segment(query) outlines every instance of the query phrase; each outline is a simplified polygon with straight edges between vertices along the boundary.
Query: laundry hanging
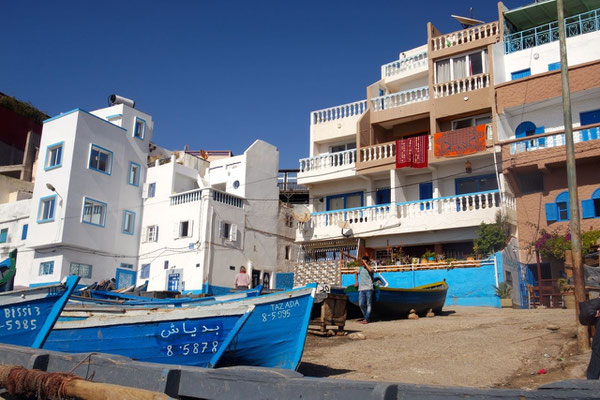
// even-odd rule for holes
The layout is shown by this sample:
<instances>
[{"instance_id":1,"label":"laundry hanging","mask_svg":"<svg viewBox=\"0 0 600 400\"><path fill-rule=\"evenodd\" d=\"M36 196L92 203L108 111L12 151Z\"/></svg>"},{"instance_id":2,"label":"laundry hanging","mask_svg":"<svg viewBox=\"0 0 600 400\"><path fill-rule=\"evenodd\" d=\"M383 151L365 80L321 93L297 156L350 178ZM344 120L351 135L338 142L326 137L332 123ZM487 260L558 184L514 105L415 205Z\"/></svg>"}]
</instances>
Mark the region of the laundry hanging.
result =
<instances>
[{"instance_id":1,"label":"laundry hanging","mask_svg":"<svg viewBox=\"0 0 600 400\"><path fill-rule=\"evenodd\" d=\"M396 168L402 168L406 167L417 168L424 168L428 167L429 135L421 135L400 139L396 141Z\"/></svg>"}]
</instances>

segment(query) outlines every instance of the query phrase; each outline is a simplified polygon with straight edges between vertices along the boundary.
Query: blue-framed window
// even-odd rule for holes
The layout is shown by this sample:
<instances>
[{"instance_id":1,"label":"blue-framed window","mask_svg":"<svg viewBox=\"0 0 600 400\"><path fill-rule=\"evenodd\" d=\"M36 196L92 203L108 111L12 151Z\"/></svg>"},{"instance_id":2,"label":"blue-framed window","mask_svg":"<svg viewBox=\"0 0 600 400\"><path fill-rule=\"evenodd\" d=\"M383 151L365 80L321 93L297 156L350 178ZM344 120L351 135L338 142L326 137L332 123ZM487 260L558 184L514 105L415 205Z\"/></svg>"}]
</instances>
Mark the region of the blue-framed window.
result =
<instances>
[{"instance_id":1,"label":"blue-framed window","mask_svg":"<svg viewBox=\"0 0 600 400\"><path fill-rule=\"evenodd\" d=\"M103 202L85 197L84 202L82 214L82 218L81 222L89 224L96 226L105 227L107 208L107 204Z\"/></svg>"},{"instance_id":2,"label":"blue-framed window","mask_svg":"<svg viewBox=\"0 0 600 400\"><path fill-rule=\"evenodd\" d=\"M133 269L135 265L126 263L121 263L120 266L120 268L131 269Z\"/></svg>"},{"instance_id":3,"label":"blue-framed window","mask_svg":"<svg viewBox=\"0 0 600 400\"><path fill-rule=\"evenodd\" d=\"M550 71L557 70L561 68L561 64L560 61L558 62L548 64L548 71Z\"/></svg>"},{"instance_id":4,"label":"blue-framed window","mask_svg":"<svg viewBox=\"0 0 600 400\"><path fill-rule=\"evenodd\" d=\"M591 218L600 218L600 189L596 189L593 193L590 199L582 200L582 218L586 219Z\"/></svg>"},{"instance_id":5,"label":"blue-framed window","mask_svg":"<svg viewBox=\"0 0 600 400\"><path fill-rule=\"evenodd\" d=\"M511 80L514 80L526 77L531 75L531 71L529 68L521 70L512 72L511 73Z\"/></svg>"},{"instance_id":6,"label":"blue-framed window","mask_svg":"<svg viewBox=\"0 0 600 400\"><path fill-rule=\"evenodd\" d=\"M428 200L433 198L433 186L432 182L424 182L419 184L419 199L422 200ZM428 210L432 207L432 203L430 202L423 202L419 205L421 210L427 209Z\"/></svg>"},{"instance_id":7,"label":"blue-framed window","mask_svg":"<svg viewBox=\"0 0 600 400\"><path fill-rule=\"evenodd\" d=\"M8 236L8 228L4 228L0 230L0 243L6 243Z\"/></svg>"},{"instance_id":8,"label":"blue-framed window","mask_svg":"<svg viewBox=\"0 0 600 400\"><path fill-rule=\"evenodd\" d=\"M546 218L547 222L566 221L570 219L569 206L569 195L568 191L564 191L556 197L554 202L545 204Z\"/></svg>"},{"instance_id":9,"label":"blue-framed window","mask_svg":"<svg viewBox=\"0 0 600 400\"><path fill-rule=\"evenodd\" d=\"M24 224L22 228L22 231L21 240L26 240L28 231L28 224Z\"/></svg>"},{"instance_id":10,"label":"blue-framed window","mask_svg":"<svg viewBox=\"0 0 600 400\"><path fill-rule=\"evenodd\" d=\"M40 276L47 275L52 275L53 273L54 265L54 261L47 261L45 262L41 262L40 265L39 270L39 274Z\"/></svg>"},{"instance_id":11,"label":"blue-framed window","mask_svg":"<svg viewBox=\"0 0 600 400\"><path fill-rule=\"evenodd\" d=\"M459 178L455 179L455 185L456 195L474 193L493 190L498 190L498 185L496 177L494 174L488 174L486 175L482 175L470 177Z\"/></svg>"},{"instance_id":12,"label":"blue-framed window","mask_svg":"<svg viewBox=\"0 0 600 400\"><path fill-rule=\"evenodd\" d=\"M132 235L134 234L135 224L135 212L127 210L124 210L123 219L123 223L122 232L126 234Z\"/></svg>"},{"instance_id":13,"label":"blue-framed window","mask_svg":"<svg viewBox=\"0 0 600 400\"><path fill-rule=\"evenodd\" d=\"M131 270L125 270L117 268L116 273L116 280L115 284L117 289L122 289L130 287L135 285L136 279L136 272Z\"/></svg>"},{"instance_id":14,"label":"blue-framed window","mask_svg":"<svg viewBox=\"0 0 600 400\"><path fill-rule=\"evenodd\" d=\"M141 169L141 165L134 162L130 162L129 164L129 168L128 183L131 185L135 186L139 186Z\"/></svg>"},{"instance_id":15,"label":"blue-framed window","mask_svg":"<svg viewBox=\"0 0 600 400\"><path fill-rule=\"evenodd\" d=\"M151 264L142 264L140 271L140 279L148 279L150 275L150 268Z\"/></svg>"},{"instance_id":16,"label":"blue-framed window","mask_svg":"<svg viewBox=\"0 0 600 400\"><path fill-rule=\"evenodd\" d=\"M42 223L54 221L55 213L56 195L51 195L44 197L40 198L39 206L38 208L37 223Z\"/></svg>"},{"instance_id":17,"label":"blue-framed window","mask_svg":"<svg viewBox=\"0 0 600 400\"><path fill-rule=\"evenodd\" d=\"M60 142L48 146L47 148L44 167L45 171L57 168L62 165L62 157L64 142Z\"/></svg>"},{"instance_id":18,"label":"blue-framed window","mask_svg":"<svg viewBox=\"0 0 600 400\"><path fill-rule=\"evenodd\" d=\"M150 183L148 186L148 198L152 198L155 197L156 185L156 183Z\"/></svg>"},{"instance_id":19,"label":"blue-framed window","mask_svg":"<svg viewBox=\"0 0 600 400\"><path fill-rule=\"evenodd\" d=\"M326 210L329 211L342 209L362 207L363 205L363 192L352 192L354 193L349 193L330 196L327 197L326 202Z\"/></svg>"},{"instance_id":20,"label":"blue-framed window","mask_svg":"<svg viewBox=\"0 0 600 400\"><path fill-rule=\"evenodd\" d=\"M545 132L545 127L543 126L537 127L533 122L529 121L523 121L516 127L515 132L515 138L523 138L540 134ZM524 141L525 149L532 147L538 148L541 147L545 147L545 137L534 139L530 141Z\"/></svg>"},{"instance_id":21,"label":"blue-framed window","mask_svg":"<svg viewBox=\"0 0 600 400\"><path fill-rule=\"evenodd\" d=\"M69 275L75 275L84 278L88 278L89 280L92 276L92 265L79 263L70 263L69 271Z\"/></svg>"},{"instance_id":22,"label":"blue-framed window","mask_svg":"<svg viewBox=\"0 0 600 400\"><path fill-rule=\"evenodd\" d=\"M111 176L112 170L113 152L109 150L94 144L92 144L91 147L89 163L89 169L95 170Z\"/></svg>"},{"instance_id":23,"label":"blue-framed window","mask_svg":"<svg viewBox=\"0 0 600 400\"><path fill-rule=\"evenodd\" d=\"M387 204L391 203L391 190L388 186L384 188L377 188L376 191L376 203L377 205L382 204Z\"/></svg>"},{"instance_id":24,"label":"blue-framed window","mask_svg":"<svg viewBox=\"0 0 600 400\"><path fill-rule=\"evenodd\" d=\"M145 120L138 117L135 117L133 136L138 139L143 140L145 137L146 122Z\"/></svg>"}]
</instances>

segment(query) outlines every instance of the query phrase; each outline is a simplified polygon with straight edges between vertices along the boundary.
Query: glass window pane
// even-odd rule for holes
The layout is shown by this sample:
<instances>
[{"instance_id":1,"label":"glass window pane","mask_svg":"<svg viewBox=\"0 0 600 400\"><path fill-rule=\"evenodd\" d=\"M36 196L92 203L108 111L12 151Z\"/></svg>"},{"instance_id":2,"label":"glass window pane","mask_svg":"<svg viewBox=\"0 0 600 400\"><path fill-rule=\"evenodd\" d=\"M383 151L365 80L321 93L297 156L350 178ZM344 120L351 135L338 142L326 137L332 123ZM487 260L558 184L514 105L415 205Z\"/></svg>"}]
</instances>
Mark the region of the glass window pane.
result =
<instances>
[{"instance_id":1,"label":"glass window pane","mask_svg":"<svg viewBox=\"0 0 600 400\"><path fill-rule=\"evenodd\" d=\"M346 197L346 208L352 208L361 207L362 197L362 195L358 194L357 195L353 195L349 196Z\"/></svg>"},{"instance_id":2,"label":"glass window pane","mask_svg":"<svg viewBox=\"0 0 600 400\"><path fill-rule=\"evenodd\" d=\"M469 55L470 72L469 75L475 75L480 74L484 72L483 67L482 58L482 54L481 52L477 52Z\"/></svg>"},{"instance_id":3,"label":"glass window pane","mask_svg":"<svg viewBox=\"0 0 600 400\"><path fill-rule=\"evenodd\" d=\"M453 59L453 80L459 79L463 78L467 76L467 75L466 55L461 57L457 57Z\"/></svg>"},{"instance_id":4,"label":"glass window pane","mask_svg":"<svg viewBox=\"0 0 600 400\"><path fill-rule=\"evenodd\" d=\"M335 198L330 198L328 203L328 210L334 210L343 209L344 207L344 198L342 197L337 197Z\"/></svg>"},{"instance_id":5,"label":"glass window pane","mask_svg":"<svg viewBox=\"0 0 600 400\"><path fill-rule=\"evenodd\" d=\"M437 61L436 64L436 79L437 83L442 83L451 80L450 67L450 60L448 59L449 60Z\"/></svg>"}]
</instances>

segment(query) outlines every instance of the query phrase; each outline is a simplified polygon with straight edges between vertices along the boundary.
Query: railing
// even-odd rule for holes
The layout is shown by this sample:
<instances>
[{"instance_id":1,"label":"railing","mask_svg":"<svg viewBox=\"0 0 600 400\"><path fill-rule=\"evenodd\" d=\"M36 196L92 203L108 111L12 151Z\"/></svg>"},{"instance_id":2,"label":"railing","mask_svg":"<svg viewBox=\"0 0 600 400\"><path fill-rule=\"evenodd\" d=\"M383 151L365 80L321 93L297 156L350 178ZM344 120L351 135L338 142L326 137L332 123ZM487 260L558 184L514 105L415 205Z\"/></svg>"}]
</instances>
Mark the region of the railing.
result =
<instances>
[{"instance_id":1,"label":"railing","mask_svg":"<svg viewBox=\"0 0 600 400\"><path fill-rule=\"evenodd\" d=\"M202 190L210 190L212 193L212 197L214 201L229 205L240 208L243 208L243 199L239 197L218 190L212 189L196 189L180 193L170 196L170 204L171 206L189 203L192 202L200 201L202 197Z\"/></svg>"},{"instance_id":2,"label":"railing","mask_svg":"<svg viewBox=\"0 0 600 400\"><path fill-rule=\"evenodd\" d=\"M297 182L293 182L287 181L289 182L278 182L278 188L282 191L308 191L308 189L306 186L298 184Z\"/></svg>"},{"instance_id":3,"label":"railing","mask_svg":"<svg viewBox=\"0 0 600 400\"><path fill-rule=\"evenodd\" d=\"M335 225L341 226L341 223L358 224L373 221L384 220L388 217L393 206L392 204L385 204L373 206L361 207L338 210L314 213L310 215L315 227L321 227Z\"/></svg>"},{"instance_id":4,"label":"railing","mask_svg":"<svg viewBox=\"0 0 600 400\"><path fill-rule=\"evenodd\" d=\"M498 26L498 22L496 21L490 23L471 27L467 29L432 38L432 49L435 51L458 45L472 42L497 35L499 33Z\"/></svg>"},{"instance_id":5,"label":"railing","mask_svg":"<svg viewBox=\"0 0 600 400\"><path fill-rule=\"evenodd\" d=\"M422 263L420 262L412 264L380 265L374 266L374 272L378 273L389 272L400 272L424 270L433 270L453 268L478 268L487 265L493 265L494 262L492 258L485 258L487 259L475 260L433 261ZM345 264L340 270L342 274L354 274L358 269L358 267L349 267Z\"/></svg>"},{"instance_id":6,"label":"railing","mask_svg":"<svg viewBox=\"0 0 600 400\"><path fill-rule=\"evenodd\" d=\"M214 201L229 205L240 208L243 208L243 199L239 197L232 195L228 193L213 189L212 190L212 197Z\"/></svg>"},{"instance_id":7,"label":"railing","mask_svg":"<svg viewBox=\"0 0 600 400\"><path fill-rule=\"evenodd\" d=\"M367 110L367 100L362 100L356 102L316 111L311 112L311 124L317 124L330 121L344 118L352 116L360 115Z\"/></svg>"},{"instance_id":8,"label":"railing","mask_svg":"<svg viewBox=\"0 0 600 400\"><path fill-rule=\"evenodd\" d=\"M396 151L396 142L395 141L391 142L388 142L359 148L361 156L360 161L364 162L389 159L390 158L395 159ZM433 136L429 135L428 150L432 150L433 146Z\"/></svg>"},{"instance_id":9,"label":"railing","mask_svg":"<svg viewBox=\"0 0 600 400\"><path fill-rule=\"evenodd\" d=\"M356 161L356 149L352 149L341 152L323 154L313 157L300 159L300 172L302 173L322 169L339 167L353 165Z\"/></svg>"},{"instance_id":10,"label":"railing","mask_svg":"<svg viewBox=\"0 0 600 400\"><path fill-rule=\"evenodd\" d=\"M174 195L170 196L170 206L184 204L186 203L200 201L202 196L202 189L195 189L190 191L184 192Z\"/></svg>"},{"instance_id":11,"label":"railing","mask_svg":"<svg viewBox=\"0 0 600 400\"><path fill-rule=\"evenodd\" d=\"M435 98L438 98L471 91L489 87L490 85L490 77L489 73L484 73L446 82L438 83L433 85L434 94Z\"/></svg>"},{"instance_id":12,"label":"railing","mask_svg":"<svg viewBox=\"0 0 600 400\"><path fill-rule=\"evenodd\" d=\"M530 136L514 142L510 143L510 154L515 154L549 148L563 146L565 145L565 136L564 132L553 134L541 135L538 137L534 136ZM600 126L596 126L592 128L576 130L573 131L573 137L574 143L585 142L600 139Z\"/></svg>"},{"instance_id":13,"label":"railing","mask_svg":"<svg viewBox=\"0 0 600 400\"><path fill-rule=\"evenodd\" d=\"M428 87L417 88L408 90L390 94L373 98L371 100L374 111L379 111L387 109L399 107L408 104L424 101L429 99L429 91Z\"/></svg>"},{"instance_id":14,"label":"railing","mask_svg":"<svg viewBox=\"0 0 600 400\"><path fill-rule=\"evenodd\" d=\"M505 46L504 50L506 54L530 48L552 42L558 40L558 21L549 23L525 30L506 35L504 38ZM590 11L565 18L565 33L566 37L571 37L600 30L600 9Z\"/></svg>"},{"instance_id":15,"label":"railing","mask_svg":"<svg viewBox=\"0 0 600 400\"><path fill-rule=\"evenodd\" d=\"M382 66L382 74L384 77L388 77L404 72L416 69L427 65L428 63L427 50L409 57L400 59L389 63Z\"/></svg>"}]
</instances>

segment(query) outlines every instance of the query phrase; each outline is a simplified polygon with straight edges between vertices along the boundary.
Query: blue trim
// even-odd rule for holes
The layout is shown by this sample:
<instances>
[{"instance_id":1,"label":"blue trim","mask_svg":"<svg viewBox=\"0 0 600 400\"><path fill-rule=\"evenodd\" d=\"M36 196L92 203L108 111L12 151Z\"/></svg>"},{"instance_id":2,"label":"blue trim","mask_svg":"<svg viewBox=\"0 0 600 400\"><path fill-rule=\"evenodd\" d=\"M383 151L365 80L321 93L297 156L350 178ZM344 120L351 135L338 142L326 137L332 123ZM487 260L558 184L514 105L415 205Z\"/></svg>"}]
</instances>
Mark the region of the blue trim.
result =
<instances>
[{"instance_id":1,"label":"blue trim","mask_svg":"<svg viewBox=\"0 0 600 400\"><path fill-rule=\"evenodd\" d=\"M521 70L512 72L511 73L511 80L514 80L523 78L527 77L531 75L531 71L530 68L529 68Z\"/></svg>"},{"instance_id":2,"label":"blue trim","mask_svg":"<svg viewBox=\"0 0 600 400\"><path fill-rule=\"evenodd\" d=\"M109 119L118 117L122 117L124 115L122 114L115 114L107 116L104 118Z\"/></svg>"},{"instance_id":3,"label":"blue trim","mask_svg":"<svg viewBox=\"0 0 600 400\"><path fill-rule=\"evenodd\" d=\"M38 210L36 220L37 223L43 223L50 222L54 221L56 210L56 201L57 195L55 194L53 195L46 196L40 198L38 206ZM42 204L43 203L51 199L53 201L51 217L46 219L40 219L40 215Z\"/></svg>"},{"instance_id":4,"label":"blue trim","mask_svg":"<svg viewBox=\"0 0 600 400\"><path fill-rule=\"evenodd\" d=\"M69 298L75 289L80 278L76 276L70 276L67 278L65 290L58 301L53 306L47 318L31 347L34 348L41 348L44 344L49 334L60 315Z\"/></svg>"},{"instance_id":5,"label":"blue trim","mask_svg":"<svg viewBox=\"0 0 600 400\"><path fill-rule=\"evenodd\" d=\"M87 197L84 197L83 201L81 218L81 222L87 224L94 226L102 227L104 228L105 227L108 211L107 203ZM85 204L87 200L97 203L101 203L104 207L104 211L102 220L102 224L97 224L90 222L84 221L85 205Z\"/></svg>"},{"instance_id":6,"label":"blue trim","mask_svg":"<svg viewBox=\"0 0 600 400\"><path fill-rule=\"evenodd\" d=\"M62 162L64 151L64 141L61 141L48 146L47 145L46 154L44 165L44 170L46 171L58 168L62 166ZM54 165L50 166L48 166L48 159L49 153L51 150L58 149L56 148L61 148L60 158L58 163Z\"/></svg>"},{"instance_id":7,"label":"blue trim","mask_svg":"<svg viewBox=\"0 0 600 400\"><path fill-rule=\"evenodd\" d=\"M558 62L548 64L548 71L560 70L559 69L561 68L561 64L560 61Z\"/></svg>"},{"instance_id":8,"label":"blue trim","mask_svg":"<svg viewBox=\"0 0 600 400\"><path fill-rule=\"evenodd\" d=\"M155 182L148 184L148 198L154 198L155 196L156 184Z\"/></svg>"},{"instance_id":9,"label":"blue trim","mask_svg":"<svg viewBox=\"0 0 600 400\"><path fill-rule=\"evenodd\" d=\"M112 123L103 118L97 116L87 111L80 108L76 108L76 109L71 110L56 116L50 118L43 121L43 124L68 115L77 112L81 112L87 114L100 120L112 126L124 131L128 131L126 129Z\"/></svg>"},{"instance_id":10,"label":"blue trim","mask_svg":"<svg viewBox=\"0 0 600 400\"><path fill-rule=\"evenodd\" d=\"M241 329L245 324L254 311L255 307L253 306L246 311L236 323L227 336L220 348L213 356L210 360L208 364L208 368L214 368L222 356L229 346L233 339L237 337Z\"/></svg>"},{"instance_id":11,"label":"blue trim","mask_svg":"<svg viewBox=\"0 0 600 400\"><path fill-rule=\"evenodd\" d=\"M35 283L31 283L27 286L30 288L34 288L38 287L51 285L55 284L59 284L61 282L59 281L55 281L53 282L49 282Z\"/></svg>"},{"instance_id":12,"label":"blue trim","mask_svg":"<svg viewBox=\"0 0 600 400\"><path fill-rule=\"evenodd\" d=\"M140 268L140 279L149 279L150 273L151 264L149 263L145 263L147 264L142 264Z\"/></svg>"},{"instance_id":13,"label":"blue trim","mask_svg":"<svg viewBox=\"0 0 600 400\"><path fill-rule=\"evenodd\" d=\"M24 224L22 228L21 240L26 240L28 231L28 224Z\"/></svg>"},{"instance_id":14,"label":"blue trim","mask_svg":"<svg viewBox=\"0 0 600 400\"><path fill-rule=\"evenodd\" d=\"M124 269L118 268L116 269L115 278L116 278L115 285L117 289L121 289L120 283L122 275L126 275L132 277L132 285L134 285L135 287L136 281L136 272L130 269Z\"/></svg>"},{"instance_id":15,"label":"blue trim","mask_svg":"<svg viewBox=\"0 0 600 400\"><path fill-rule=\"evenodd\" d=\"M39 268L38 271L38 276L42 276L53 275L54 273L54 264L55 264L54 260L49 260L51 261L46 261L40 262ZM49 273L42 273L42 265L44 264L51 264L51 269Z\"/></svg>"},{"instance_id":16,"label":"blue trim","mask_svg":"<svg viewBox=\"0 0 600 400\"><path fill-rule=\"evenodd\" d=\"M141 165L130 160L129 167L128 184L137 187L139 187L139 185L141 178ZM131 183L131 172L132 168L134 165L138 167L137 180L137 182Z\"/></svg>"},{"instance_id":17,"label":"blue trim","mask_svg":"<svg viewBox=\"0 0 600 400\"><path fill-rule=\"evenodd\" d=\"M95 144L92 143L90 148L89 155L88 165L88 169L103 173L110 176L112 173L112 165L114 154L112 151ZM104 152L110 153L110 159L109 172L103 171L94 167L90 166L91 162L92 152L95 148Z\"/></svg>"},{"instance_id":18,"label":"blue trim","mask_svg":"<svg viewBox=\"0 0 600 400\"><path fill-rule=\"evenodd\" d=\"M128 210L124 210L123 219L122 229L122 233L130 235L134 235L135 229L135 223L136 213L132 211ZM132 225L131 227L132 231L130 232L126 231L125 228L127 217L127 215L131 215L133 216Z\"/></svg>"},{"instance_id":19,"label":"blue trim","mask_svg":"<svg viewBox=\"0 0 600 400\"><path fill-rule=\"evenodd\" d=\"M134 138L138 139L143 141L145 138L145 133L146 127L147 125L145 120L136 116L134 120L133 135ZM136 135L136 128L138 120L143 122L143 127L141 137Z\"/></svg>"},{"instance_id":20,"label":"blue trim","mask_svg":"<svg viewBox=\"0 0 600 400\"><path fill-rule=\"evenodd\" d=\"M8 228L4 228L0 230L0 243L6 243L8 234Z\"/></svg>"},{"instance_id":21,"label":"blue trim","mask_svg":"<svg viewBox=\"0 0 600 400\"><path fill-rule=\"evenodd\" d=\"M581 201L582 219L597 218L600 216L596 216L595 210L594 199L592 198L590 199L586 199Z\"/></svg>"}]
</instances>

